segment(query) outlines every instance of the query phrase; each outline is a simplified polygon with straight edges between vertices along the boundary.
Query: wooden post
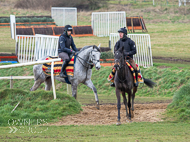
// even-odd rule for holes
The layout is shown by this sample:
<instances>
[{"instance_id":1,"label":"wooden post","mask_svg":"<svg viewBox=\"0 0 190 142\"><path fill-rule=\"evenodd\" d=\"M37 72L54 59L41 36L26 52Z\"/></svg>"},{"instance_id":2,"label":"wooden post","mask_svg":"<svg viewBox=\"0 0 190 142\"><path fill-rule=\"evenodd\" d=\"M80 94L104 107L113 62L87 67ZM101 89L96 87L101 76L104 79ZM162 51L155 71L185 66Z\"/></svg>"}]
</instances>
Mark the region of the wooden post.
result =
<instances>
[{"instance_id":1,"label":"wooden post","mask_svg":"<svg viewBox=\"0 0 190 142\"><path fill-rule=\"evenodd\" d=\"M67 84L67 94L71 95L72 93L71 89L71 85Z\"/></svg>"},{"instance_id":2,"label":"wooden post","mask_svg":"<svg viewBox=\"0 0 190 142\"><path fill-rule=\"evenodd\" d=\"M10 84L10 89L14 88L13 87L13 80L11 75Z\"/></svg>"}]
</instances>

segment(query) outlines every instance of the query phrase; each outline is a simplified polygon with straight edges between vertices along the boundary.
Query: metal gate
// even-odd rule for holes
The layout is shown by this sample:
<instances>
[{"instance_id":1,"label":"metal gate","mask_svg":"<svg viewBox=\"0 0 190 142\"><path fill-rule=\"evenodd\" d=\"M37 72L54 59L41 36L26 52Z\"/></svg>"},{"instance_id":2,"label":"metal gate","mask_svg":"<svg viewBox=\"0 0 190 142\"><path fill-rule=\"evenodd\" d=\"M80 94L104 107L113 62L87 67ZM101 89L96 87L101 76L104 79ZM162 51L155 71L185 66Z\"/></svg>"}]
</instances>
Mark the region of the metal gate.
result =
<instances>
[{"instance_id":1,"label":"metal gate","mask_svg":"<svg viewBox=\"0 0 190 142\"><path fill-rule=\"evenodd\" d=\"M153 66L152 54L151 47L150 35L148 34L128 34L127 36L132 39L135 42L137 50L136 56L135 54L134 57L133 57L135 61L139 66L148 67ZM120 38L118 33L111 33L110 36L110 47L112 51L114 51L114 47L116 43Z\"/></svg>"},{"instance_id":2,"label":"metal gate","mask_svg":"<svg viewBox=\"0 0 190 142\"><path fill-rule=\"evenodd\" d=\"M54 56L58 56L58 41L59 37L55 36L39 35L32 36L30 35L17 35L16 38L16 53L18 57L18 61L22 63L26 62L30 62L38 60L38 59L48 55Z\"/></svg>"},{"instance_id":3,"label":"metal gate","mask_svg":"<svg viewBox=\"0 0 190 142\"><path fill-rule=\"evenodd\" d=\"M121 12L93 12L92 15L92 19L91 23L93 31L93 34L100 37L107 36L109 36L109 34L114 32L118 30L118 29L122 27L126 27L126 13L123 11L119 11Z\"/></svg>"},{"instance_id":4,"label":"metal gate","mask_svg":"<svg viewBox=\"0 0 190 142\"><path fill-rule=\"evenodd\" d=\"M52 7L51 10L51 16L53 20L54 18L54 22L59 26L63 26L68 25L76 26L77 24L77 8L71 7Z\"/></svg>"}]
</instances>

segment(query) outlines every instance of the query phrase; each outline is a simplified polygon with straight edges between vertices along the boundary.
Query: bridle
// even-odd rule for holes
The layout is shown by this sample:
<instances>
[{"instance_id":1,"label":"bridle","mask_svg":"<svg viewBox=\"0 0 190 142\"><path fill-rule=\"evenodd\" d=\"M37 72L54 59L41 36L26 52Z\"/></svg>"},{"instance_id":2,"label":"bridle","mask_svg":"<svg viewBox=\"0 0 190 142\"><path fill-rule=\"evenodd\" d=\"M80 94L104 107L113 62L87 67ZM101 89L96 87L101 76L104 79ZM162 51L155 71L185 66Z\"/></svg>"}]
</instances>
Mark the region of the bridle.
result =
<instances>
[{"instance_id":1,"label":"bridle","mask_svg":"<svg viewBox=\"0 0 190 142\"><path fill-rule=\"evenodd\" d=\"M120 60L123 58L125 57L123 56L119 57L121 58L115 60L115 61L118 60L119 60L118 63L119 61L119 66L118 64L120 70L121 69L126 66L123 64L121 64ZM118 80L122 83L126 81L127 80L126 76L124 80L120 79L118 75ZM125 62L125 59L124 60ZM114 66L115 66L115 65L114 64Z\"/></svg>"},{"instance_id":2,"label":"bridle","mask_svg":"<svg viewBox=\"0 0 190 142\"><path fill-rule=\"evenodd\" d=\"M89 58L90 58L90 61L86 60L79 56L79 55L82 51L79 51L79 53L77 54L77 58L79 58L79 61L84 67L89 68L89 66L86 66L80 61L82 60L87 63L86 64L90 65L90 66L94 66L94 64L95 64L95 67L97 63L100 62L100 61L93 58L93 56L92 56L92 52L100 52L100 51L97 51L93 49L93 50L91 50L91 52L90 52L90 57ZM95 63L93 63L93 61L96 61ZM87 48L85 49L86 50ZM80 60L80 59L82 59ZM90 61L92 61L90 62Z\"/></svg>"},{"instance_id":3,"label":"bridle","mask_svg":"<svg viewBox=\"0 0 190 142\"><path fill-rule=\"evenodd\" d=\"M124 67L123 63L122 65L120 61L123 57L124 58L124 56L119 57L121 58L114 60L117 61L118 59L119 64L120 65L118 65L120 69ZM125 60L126 59L124 59L124 60Z\"/></svg>"}]
</instances>

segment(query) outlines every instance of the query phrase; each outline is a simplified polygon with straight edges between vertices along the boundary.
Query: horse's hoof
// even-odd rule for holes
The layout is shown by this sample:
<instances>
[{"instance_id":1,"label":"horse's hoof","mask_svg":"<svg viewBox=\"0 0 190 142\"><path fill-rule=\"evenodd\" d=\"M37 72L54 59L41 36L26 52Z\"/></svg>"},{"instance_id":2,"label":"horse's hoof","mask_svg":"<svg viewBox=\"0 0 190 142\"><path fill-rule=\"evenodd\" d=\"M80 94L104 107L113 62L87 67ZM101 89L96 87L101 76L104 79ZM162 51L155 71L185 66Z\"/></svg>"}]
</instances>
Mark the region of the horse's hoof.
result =
<instances>
[{"instance_id":1,"label":"horse's hoof","mask_svg":"<svg viewBox=\"0 0 190 142\"><path fill-rule=\"evenodd\" d=\"M119 121L118 120L116 124L117 126L121 125L121 122Z\"/></svg>"},{"instance_id":2,"label":"horse's hoof","mask_svg":"<svg viewBox=\"0 0 190 142\"><path fill-rule=\"evenodd\" d=\"M134 118L134 111L131 110L131 118Z\"/></svg>"},{"instance_id":3,"label":"horse's hoof","mask_svg":"<svg viewBox=\"0 0 190 142\"><path fill-rule=\"evenodd\" d=\"M128 116L127 119L130 120L131 120L131 117Z\"/></svg>"},{"instance_id":4,"label":"horse's hoof","mask_svg":"<svg viewBox=\"0 0 190 142\"><path fill-rule=\"evenodd\" d=\"M100 108L99 105L96 105L96 107L99 111Z\"/></svg>"},{"instance_id":5,"label":"horse's hoof","mask_svg":"<svg viewBox=\"0 0 190 142\"><path fill-rule=\"evenodd\" d=\"M130 121L128 120L125 121L128 123L130 123Z\"/></svg>"}]
</instances>

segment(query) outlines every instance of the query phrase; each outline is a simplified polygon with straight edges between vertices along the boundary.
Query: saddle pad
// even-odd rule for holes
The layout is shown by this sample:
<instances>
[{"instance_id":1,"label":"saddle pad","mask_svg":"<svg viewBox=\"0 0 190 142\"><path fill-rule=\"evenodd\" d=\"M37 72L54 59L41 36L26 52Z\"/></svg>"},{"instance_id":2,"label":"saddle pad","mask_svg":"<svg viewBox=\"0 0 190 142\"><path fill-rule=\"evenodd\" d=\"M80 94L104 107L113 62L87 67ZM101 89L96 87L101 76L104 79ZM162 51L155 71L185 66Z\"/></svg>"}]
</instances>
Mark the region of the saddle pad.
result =
<instances>
[{"instance_id":1,"label":"saddle pad","mask_svg":"<svg viewBox=\"0 0 190 142\"><path fill-rule=\"evenodd\" d=\"M115 75L115 71L116 71L114 67L112 70L112 71L108 77L107 81L108 80L109 81L114 80L113 79ZM135 73L134 69L129 62L126 62L127 66L129 67L134 78L135 81L136 79ZM114 81L112 81L112 82L113 82Z\"/></svg>"},{"instance_id":2,"label":"saddle pad","mask_svg":"<svg viewBox=\"0 0 190 142\"><path fill-rule=\"evenodd\" d=\"M74 65L76 58L76 56L73 56L71 60L66 68L66 74L72 76L73 76L74 72ZM63 60L55 62L54 61L54 65L53 74L54 76L58 76L60 74L63 62ZM51 61L50 63L46 63L42 65L42 69L45 74L51 76ZM57 56L50 56L45 59L48 60L58 58Z\"/></svg>"}]
</instances>

